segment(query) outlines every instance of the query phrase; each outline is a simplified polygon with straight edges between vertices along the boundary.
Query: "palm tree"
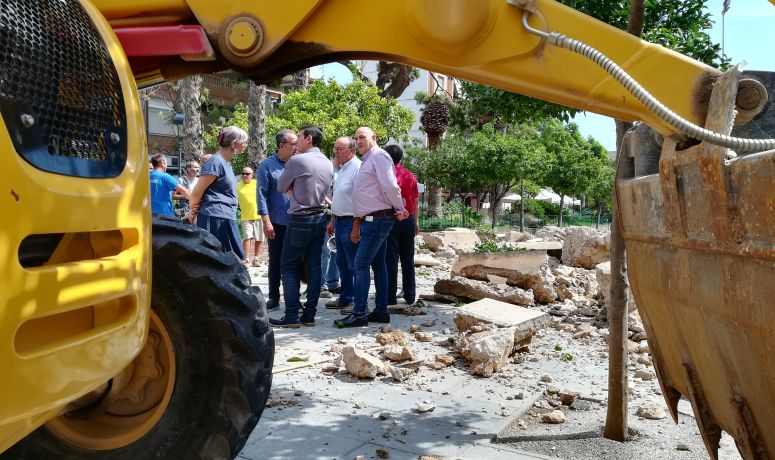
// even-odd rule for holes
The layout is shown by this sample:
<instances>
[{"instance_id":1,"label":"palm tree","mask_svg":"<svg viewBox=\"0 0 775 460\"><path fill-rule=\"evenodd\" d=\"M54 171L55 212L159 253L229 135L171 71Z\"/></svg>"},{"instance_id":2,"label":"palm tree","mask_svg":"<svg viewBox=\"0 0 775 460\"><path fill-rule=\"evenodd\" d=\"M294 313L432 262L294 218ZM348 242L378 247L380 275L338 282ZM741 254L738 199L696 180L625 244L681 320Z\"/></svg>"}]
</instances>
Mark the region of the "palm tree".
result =
<instances>
[{"instance_id":1,"label":"palm tree","mask_svg":"<svg viewBox=\"0 0 775 460\"><path fill-rule=\"evenodd\" d=\"M204 141L203 136L203 129L201 117L201 104L200 100L202 80L202 76L193 76L181 80L178 84L177 90L178 102L184 116L182 144L181 148L182 152L183 162L190 160L198 160L201 156L203 152Z\"/></svg>"},{"instance_id":2,"label":"palm tree","mask_svg":"<svg viewBox=\"0 0 775 460\"><path fill-rule=\"evenodd\" d=\"M265 122L267 94L266 85L257 85L252 81L250 81L248 107L248 144L247 149L249 153L248 165L255 169L260 161L266 157L266 145Z\"/></svg>"},{"instance_id":3,"label":"palm tree","mask_svg":"<svg viewBox=\"0 0 775 460\"><path fill-rule=\"evenodd\" d=\"M442 96L434 95L429 100L422 111L420 121L428 141L428 150L435 150L441 143L443 136L451 122L451 117L449 103L446 97ZM441 188L430 179L428 181L428 215L431 217L442 217L442 201Z\"/></svg>"}]
</instances>

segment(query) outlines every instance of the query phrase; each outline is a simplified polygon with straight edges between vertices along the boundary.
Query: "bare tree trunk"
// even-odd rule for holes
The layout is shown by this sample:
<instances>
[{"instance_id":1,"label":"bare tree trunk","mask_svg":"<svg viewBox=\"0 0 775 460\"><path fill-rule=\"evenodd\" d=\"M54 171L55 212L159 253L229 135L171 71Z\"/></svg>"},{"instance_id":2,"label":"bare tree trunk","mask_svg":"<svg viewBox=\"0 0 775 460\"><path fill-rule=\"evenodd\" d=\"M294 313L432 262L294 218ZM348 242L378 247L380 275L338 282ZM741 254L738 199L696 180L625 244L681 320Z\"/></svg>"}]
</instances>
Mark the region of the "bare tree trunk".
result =
<instances>
[{"instance_id":1,"label":"bare tree trunk","mask_svg":"<svg viewBox=\"0 0 775 460\"><path fill-rule=\"evenodd\" d=\"M628 430L628 410L627 391L628 383L627 366L628 362L627 343L627 298L626 255L616 189L623 137L632 124L617 120L616 125L617 160L616 165L617 174L614 181L611 232L610 239L611 283L608 309L609 341L609 368L608 383L609 393L607 414L604 432L605 438L623 442L626 438ZM638 37L642 35L644 12L644 0L632 0L628 14L628 33Z\"/></svg>"},{"instance_id":2,"label":"bare tree trunk","mask_svg":"<svg viewBox=\"0 0 775 460\"><path fill-rule=\"evenodd\" d=\"M563 220L561 219L563 218L564 200L565 196L562 194L560 194L561 199L560 202L560 206L558 216L558 227L562 227Z\"/></svg>"},{"instance_id":3,"label":"bare tree trunk","mask_svg":"<svg viewBox=\"0 0 775 460\"><path fill-rule=\"evenodd\" d=\"M597 203L597 208L596 225L596 229L599 230L603 208L603 204L604 203L601 202Z\"/></svg>"},{"instance_id":4,"label":"bare tree trunk","mask_svg":"<svg viewBox=\"0 0 775 460\"><path fill-rule=\"evenodd\" d=\"M201 118L201 104L200 99L202 80L202 76L191 76L180 81L178 88L178 95L182 111L185 117L183 126L184 130L181 149L183 162L190 160L198 160L202 154L204 141L203 136L203 128Z\"/></svg>"},{"instance_id":5,"label":"bare tree trunk","mask_svg":"<svg viewBox=\"0 0 775 460\"><path fill-rule=\"evenodd\" d=\"M613 192L612 218L610 239L611 283L608 310L609 342L609 363L608 384L609 392L606 422L603 437L622 442L626 440L628 428L628 405L627 396L628 378L627 367L628 363L627 336L627 310L628 296L626 255L615 180ZM626 131L632 124L616 120L617 136L617 180L619 162L623 161L621 157L621 148L623 136Z\"/></svg>"},{"instance_id":6,"label":"bare tree trunk","mask_svg":"<svg viewBox=\"0 0 775 460\"><path fill-rule=\"evenodd\" d=\"M520 192L520 211L519 226L520 232L524 232L524 201L525 197L524 192L524 179L521 179Z\"/></svg>"},{"instance_id":7,"label":"bare tree trunk","mask_svg":"<svg viewBox=\"0 0 775 460\"><path fill-rule=\"evenodd\" d=\"M249 90L248 113L248 132L249 136L247 148L249 153L248 165L255 169L260 161L266 157L266 145L265 122L267 98L266 85L257 85L251 80Z\"/></svg>"}]
</instances>

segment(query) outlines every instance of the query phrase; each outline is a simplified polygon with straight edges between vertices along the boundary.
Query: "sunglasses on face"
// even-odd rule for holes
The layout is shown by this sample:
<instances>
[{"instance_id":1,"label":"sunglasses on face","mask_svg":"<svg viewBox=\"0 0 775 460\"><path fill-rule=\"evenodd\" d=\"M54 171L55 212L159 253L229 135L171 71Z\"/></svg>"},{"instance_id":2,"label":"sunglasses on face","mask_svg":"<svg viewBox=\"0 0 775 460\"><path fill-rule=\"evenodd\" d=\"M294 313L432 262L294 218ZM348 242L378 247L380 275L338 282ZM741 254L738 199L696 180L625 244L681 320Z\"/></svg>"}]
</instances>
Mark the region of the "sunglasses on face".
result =
<instances>
[{"instance_id":1,"label":"sunglasses on face","mask_svg":"<svg viewBox=\"0 0 775 460\"><path fill-rule=\"evenodd\" d=\"M241 174L244 176L248 176L254 173L247 173L245 172Z\"/></svg>"}]
</instances>

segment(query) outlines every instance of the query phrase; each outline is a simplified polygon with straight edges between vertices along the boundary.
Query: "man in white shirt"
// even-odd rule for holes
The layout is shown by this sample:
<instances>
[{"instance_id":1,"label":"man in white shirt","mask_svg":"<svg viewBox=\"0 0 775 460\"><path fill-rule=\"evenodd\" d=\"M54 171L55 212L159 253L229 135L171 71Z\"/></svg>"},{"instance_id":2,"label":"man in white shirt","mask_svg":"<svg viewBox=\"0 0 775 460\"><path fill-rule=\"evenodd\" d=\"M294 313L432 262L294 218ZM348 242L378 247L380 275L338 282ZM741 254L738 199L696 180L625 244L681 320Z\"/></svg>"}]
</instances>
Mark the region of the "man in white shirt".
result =
<instances>
[{"instance_id":1,"label":"man in white shirt","mask_svg":"<svg viewBox=\"0 0 775 460\"><path fill-rule=\"evenodd\" d=\"M361 165L361 160L355 156L355 141L349 137L340 137L334 144L335 161L339 168L333 188L332 215L327 228L327 235L335 237L337 264L340 276L340 294L339 299L328 302L325 308L338 309L351 307L354 301L354 259L359 244L350 242L350 235L352 231L354 215L353 208L353 187L356 176Z\"/></svg>"}]
</instances>

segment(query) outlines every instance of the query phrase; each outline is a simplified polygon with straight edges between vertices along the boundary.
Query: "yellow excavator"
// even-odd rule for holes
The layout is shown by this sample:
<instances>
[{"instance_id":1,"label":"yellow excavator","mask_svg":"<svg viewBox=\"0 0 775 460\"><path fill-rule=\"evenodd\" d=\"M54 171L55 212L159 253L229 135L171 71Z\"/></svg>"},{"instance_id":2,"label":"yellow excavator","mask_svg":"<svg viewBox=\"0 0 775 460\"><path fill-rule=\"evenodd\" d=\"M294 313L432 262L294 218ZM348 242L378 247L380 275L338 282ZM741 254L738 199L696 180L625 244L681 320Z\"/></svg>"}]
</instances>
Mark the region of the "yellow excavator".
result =
<instances>
[{"instance_id":1,"label":"yellow excavator","mask_svg":"<svg viewBox=\"0 0 775 460\"><path fill-rule=\"evenodd\" d=\"M174 221L150 219L145 137L136 87L232 68L261 82L318 64L344 59L377 59L404 63L647 126L627 138L617 174L617 192L632 289L643 318L660 383L673 417L681 395L691 400L707 448L714 458L722 430L732 435L745 458L775 458L775 368L772 364L775 316L775 162L772 115L772 76L761 72L719 71L622 32L551 0L417 0L364 2L360 0L10 0L0 3L0 137L2 208L8 220L0 228L0 450L7 459L234 458L261 416L270 389L274 342L262 296L236 258L222 252L217 241L197 228Z\"/></svg>"}]
</instances>

